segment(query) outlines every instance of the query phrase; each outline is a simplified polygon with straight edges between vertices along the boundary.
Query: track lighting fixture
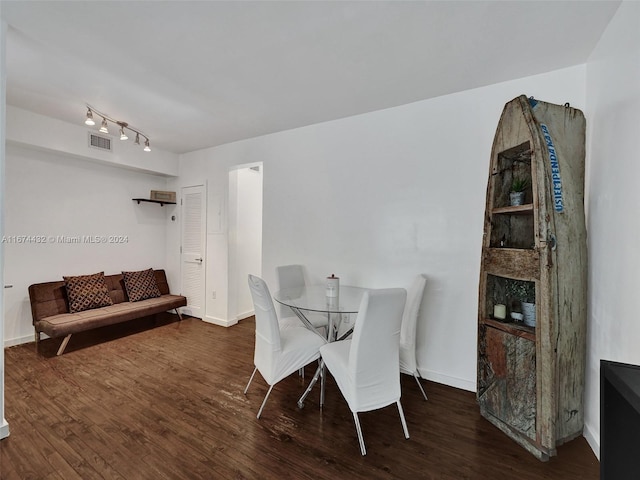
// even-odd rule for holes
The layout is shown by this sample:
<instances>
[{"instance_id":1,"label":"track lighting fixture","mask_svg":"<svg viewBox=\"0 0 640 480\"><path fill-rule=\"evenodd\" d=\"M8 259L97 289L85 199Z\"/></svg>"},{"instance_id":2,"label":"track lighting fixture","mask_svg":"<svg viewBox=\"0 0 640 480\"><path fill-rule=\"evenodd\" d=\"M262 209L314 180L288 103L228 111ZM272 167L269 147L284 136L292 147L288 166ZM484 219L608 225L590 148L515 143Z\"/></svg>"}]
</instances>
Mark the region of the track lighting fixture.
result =
<instances>
[{"instance_id":1,"label":"track lighting fixture","mask_svg":"<svg viewBox=\"0 0 640 480\"><path fill-rule=\"evenodd\" d=\"M101 126L99 131L106 134L109 134L108 125L108 121L118 126L120 130L120 140L126 140L129 138L126 133L126 130L130 130L136 134L134 142L135 145L140 145L140 136L144 137L145 141L143 150L146 152L150 152L150 140L145 134L130 126L128 123L116 120L105 114L98 111L87 103L87 111L85 124L91 126L95 125L95 122L93 118L93 113L102 118Z\"/></svg>"},{"instance_id":2,"label":"track lighting fixture","mask_svg":"<svg viewBox=\"0 0 640 480\"><path fill-rule=\"evenodd\" d=\"M93 120L93 116L92 112L90 108L88 108L86 116L85 124L90 126L94 126L95 125L95 121Z\"/></svg>"}]
</instances>

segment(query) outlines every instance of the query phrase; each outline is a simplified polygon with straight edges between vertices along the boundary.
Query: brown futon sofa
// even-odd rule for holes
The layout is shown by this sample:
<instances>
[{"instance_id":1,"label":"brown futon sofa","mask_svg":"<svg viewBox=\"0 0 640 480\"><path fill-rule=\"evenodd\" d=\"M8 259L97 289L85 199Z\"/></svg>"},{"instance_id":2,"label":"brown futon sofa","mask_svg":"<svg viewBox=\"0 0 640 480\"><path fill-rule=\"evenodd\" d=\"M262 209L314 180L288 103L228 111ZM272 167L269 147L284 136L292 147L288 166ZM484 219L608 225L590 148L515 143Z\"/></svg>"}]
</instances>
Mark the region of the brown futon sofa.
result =
<instances>
[{"instance_id":1,"label":"brown futon sofa","mask_svg":"<svg viewBox=\"0 0 640 480\"><path fill-rule=\"evenodd\" d=\"M69 301L65 281L57 281L34 284L28 287L37 349L40 338L40 333L44 333L53 338L64 336L65 337L56 355L63 353L72 334L104 326L149 316L174 309L181 321L182 318L177 308L187 305L187 299L183 296L170 294L165 272L164 270L152 270L161 296L137 301L129 301L124 281L123 274L105 275L104 279L112 305L94 308L70 314Z\"/></svg>"}]
</instances>

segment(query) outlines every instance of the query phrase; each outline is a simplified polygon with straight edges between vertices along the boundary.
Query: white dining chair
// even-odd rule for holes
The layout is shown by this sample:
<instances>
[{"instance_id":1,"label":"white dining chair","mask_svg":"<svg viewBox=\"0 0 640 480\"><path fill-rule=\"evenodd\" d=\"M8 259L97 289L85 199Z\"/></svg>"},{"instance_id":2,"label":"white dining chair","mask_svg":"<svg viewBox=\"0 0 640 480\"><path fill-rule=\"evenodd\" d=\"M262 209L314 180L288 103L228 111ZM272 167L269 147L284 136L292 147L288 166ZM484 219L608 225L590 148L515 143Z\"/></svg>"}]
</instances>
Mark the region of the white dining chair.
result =
<instances>
[{"instance_id":1,"label":"white dining chair","mask_svg":"<svg viewBox=\"0 0 640 480\"><path fill-rule=\"evenodd\" d=\"M301 287L306 287L303 265L285 265L276 267L276 273L279 290L283 289ZM326 314L311 312L306 312L305 316L315 328L326 336L326 330L328 326L328 318ZM282 326L296 326L301 324L301 320L296 315L289 307L280 304L280 322Z\"/></svg>"},{"instance_id":2,"label":"white dining chair","mask_svg":"<svg viewBox=\"0 0 640 480\"><path fill-rule=\"evenodd\" d=\"M244 391L245 396L257 370L259 371L269 387L261 406L256 417L260 418L261 414L274 385L292 373L319 358L319 348L327 342L319 335L303 326L281 328L268 287L263 279L249 274L248 281L254 305L256 327L255 331L254 370Z\"/></svg>"},{"instance_id":3,"label":"white dining chair","mask_svg":"<svg viewBox=\"0 0 640 480\"><path fill-rule=\"evenodd\" d=\"M364 412L382 408L395 402L398 409L405 437L410 438L400 399L401 395L399 363L399 340L402 315L406 298L406 289L380 289L365 292L357 316L352 338L326 344L320 348L322 360L335 379L338 386L352 411L362 455L366 455L366 449L357 412Z\"/></svg>"},{"instance_id":4,"label":"white dining chair","mask_svg":"<svg viewBox=\"0 0 640 480\"><path fill-rule=\"evenodd\" d=\"M414 280L408 291L401 325L399 358L400 362L400 371L405 374L412 375L415 379L425 400L429 400L420 382L420 374L417 367L416 348L417 321L419 317L420 308L426 284L426 275L420 274Z\"/></svg>"}]
</instances>

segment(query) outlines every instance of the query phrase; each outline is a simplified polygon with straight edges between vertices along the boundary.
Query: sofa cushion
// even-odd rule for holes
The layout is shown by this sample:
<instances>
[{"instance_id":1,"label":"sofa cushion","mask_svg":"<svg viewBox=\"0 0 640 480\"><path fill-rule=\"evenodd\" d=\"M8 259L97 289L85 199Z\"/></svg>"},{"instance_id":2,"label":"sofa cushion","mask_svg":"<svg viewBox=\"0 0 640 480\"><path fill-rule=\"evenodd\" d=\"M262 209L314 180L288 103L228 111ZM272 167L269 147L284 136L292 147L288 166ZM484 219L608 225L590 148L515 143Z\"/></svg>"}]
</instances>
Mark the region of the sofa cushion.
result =
<instances>
[{"instance_id":1,"label":"sofa cushion","mask_svg":"<svg viewBox=\"0 0 640 480\"><path fill-rule=\"evenodd\" d=\"M114 304L109 295L104 276L104 271L90 275L70 276L63 276L64 281L69 302L69 309L70 313L74 313L107 306Z\"/></svg>"},{"instance_id":2,"label":"sofa cushion","mask_svg":"<svg viewBox=\"0 0 640 480\"><path fill-rule=\"evenodd\" d=\"M157 298L153 298L137 302L128 302L116 303L111 306L94 309L74 314L64 313L50 316L34 322L36 331L44 333L53 338L81 332L91 329L150 316L187 305L186 297L168 294Z\"/></svg>"},{"instance_id":3,"label":"sofa cushion","mask_svg":"<svg viewBox=\"0 0 640 480\"><path fill-rule=\"evenodd\" d=\"M151 298L161 297L161 293L157 285L153 269L146 269L148 270L136 271L122 272L126 291L130 302L135 302Z\"/></svg>"}]
</instances>

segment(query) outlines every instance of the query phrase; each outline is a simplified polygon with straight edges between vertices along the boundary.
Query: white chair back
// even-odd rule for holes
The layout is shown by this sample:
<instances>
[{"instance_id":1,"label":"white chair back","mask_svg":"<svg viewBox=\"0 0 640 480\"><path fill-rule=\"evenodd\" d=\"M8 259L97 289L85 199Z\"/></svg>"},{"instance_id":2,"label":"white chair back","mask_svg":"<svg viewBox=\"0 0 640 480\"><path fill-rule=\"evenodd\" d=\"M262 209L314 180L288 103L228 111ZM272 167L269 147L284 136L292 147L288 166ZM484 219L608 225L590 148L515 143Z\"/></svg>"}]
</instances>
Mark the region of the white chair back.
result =
<instances>
[{"instance_id":1,"label":"white chair back","mask_svg":"<svg viewBox=\"0 0 640 480\"><path fill-rule=\"evenodd\" d=\"M406 290L401 288L368 291L364 294L355 324L349 356L348 371L353 383L353 398L347 400L354 411L366 411L383 407L400 399L399 356L399 339L402 315L406 298Z\"/></svg>"},{"instance_id":2,"label":"white chair back","mask_svg":"<svg viewBox=\"0 0 640 480\"><path fill-rule=\"evenodd\" d=\"M420 274L414 280L407 292L407 298L403 315L402 320L400 336L400 368L403 373L413 374L417 371L416 348L417 323L419 316L419 312L426 284L426 275Z\"/></svg>"},{"instance_id":3,"label":"white chair back","mask_svg":"<svg viewBox=\"0 0 640 480\"><path fill-rule=\"evenodd\" d=\"M254 305L255 312L256 334L256 342L254 354L254 363L264 378L269 382L272 376L273 366L277 360L279 351L281 350L281 341L277 315L273 303L268 287L262 279L252 275L248 275L248 282Z\"/></svg>"},{"instance_id":4,"label":"white chair back","mask_svg":"<svg viewBox=\"0 0 640 480\"><path fill-rule=\"evenodd\" d=\"M301 286L305 286L304 270L302 265L285 265L276 267L276 270L280 289L297 287Z\"/></svg>"},{"instance_id":5,"label":"white chair back","mask_svg":"<svg viewBox=\"0 0 640 480\"><path fill-rule=\"evenodd\" d=\"M285 265L276 267L276 274L278 282L278 286L280 290L283 289L299 287L304 287L306 283L305 280L303 266L301 265ZM287 306L280 304L279 307L279 313L281 318L294 316L294 312Z\"/></svg>"}]
</instances>

